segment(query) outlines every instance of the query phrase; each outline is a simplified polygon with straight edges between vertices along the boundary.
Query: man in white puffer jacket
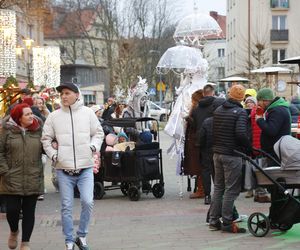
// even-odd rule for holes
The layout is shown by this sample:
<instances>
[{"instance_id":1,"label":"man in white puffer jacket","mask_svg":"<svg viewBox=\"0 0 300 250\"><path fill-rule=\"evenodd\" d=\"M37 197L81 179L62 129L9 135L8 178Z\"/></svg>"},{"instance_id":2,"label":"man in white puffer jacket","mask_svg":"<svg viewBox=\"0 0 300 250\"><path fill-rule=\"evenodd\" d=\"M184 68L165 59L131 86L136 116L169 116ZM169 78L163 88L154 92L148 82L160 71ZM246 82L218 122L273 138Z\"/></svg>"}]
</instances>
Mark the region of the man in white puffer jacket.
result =
<instances>
[{"instance_id":1,"label":"man in white puffer jacket","mask_svg":"<svg viewBox=\"0 0 300 250\"><path fill-rule=\"evenodd\" d=\"M66 249L74 249L74 242L78 245L79 249L88 250L89 248L86 242L86 237L93 205L93 189L94 185L93 168L94 163L93 158L93 152L99 152L103 137L103 131L101 125L92 109L84 106L77 86L71 83L59 85L56 89L60 92L62 105L60 109L50 113L44 125L43 130L42 141L44 149L49 158L54 162L60 191L62 207L61 211L63 232L65 236ZM72 210L74 195L74 188L76 185L79 189L81 200L81 207L82 207L79 226L76 239L73 236L73 223ZM53 142L57 142L58 147L53 147Z\"/></svg>"}]
</instances>

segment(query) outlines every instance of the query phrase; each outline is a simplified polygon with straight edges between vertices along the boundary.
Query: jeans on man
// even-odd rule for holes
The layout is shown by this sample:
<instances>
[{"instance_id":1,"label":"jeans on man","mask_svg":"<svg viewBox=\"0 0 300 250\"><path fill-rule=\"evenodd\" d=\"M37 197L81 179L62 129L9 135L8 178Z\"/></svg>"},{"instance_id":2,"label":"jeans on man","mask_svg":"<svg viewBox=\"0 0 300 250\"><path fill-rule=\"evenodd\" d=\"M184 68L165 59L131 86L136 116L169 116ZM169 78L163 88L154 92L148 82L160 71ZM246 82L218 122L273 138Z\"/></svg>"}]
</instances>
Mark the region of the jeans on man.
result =
<instances>
[{"instance_id":1,"label":"jeans on man","mask_svg":"<svg viewBox=\"0 0 300 250\"><path fill-rule=\"evenodd\" d=\"M215 174L214 189L214 193L210 210L210 224L216 224L219 220L221 216L224 224L230 224L233 220L233 210L234 202L239 195L241 190L242 172L242 158L240 157L219 154L215 153L213 158L214 160Z\"/></svg>"},{"instance_id":2,"label":"jeans on man","mask_svg":"<svg viewBox=\"0 0 300 250\"><path fill-rule=\"evenodd\" d=\"M63 232L65 236L65 242L67 243L74 242L73 231L73 216L72 214L73 210L74 192L74 188L77 184L80 194L81 210L79 227L77 232L77 236L81 237L85 237L88 232L88 227L93 206L93 191L94 183L93 168L88 168L83 170L79 176L70 176L66 174L61 170L56 170L59 186L61 198L61 204L62 206L61 211Z\"/></svg>"}]
</instances>

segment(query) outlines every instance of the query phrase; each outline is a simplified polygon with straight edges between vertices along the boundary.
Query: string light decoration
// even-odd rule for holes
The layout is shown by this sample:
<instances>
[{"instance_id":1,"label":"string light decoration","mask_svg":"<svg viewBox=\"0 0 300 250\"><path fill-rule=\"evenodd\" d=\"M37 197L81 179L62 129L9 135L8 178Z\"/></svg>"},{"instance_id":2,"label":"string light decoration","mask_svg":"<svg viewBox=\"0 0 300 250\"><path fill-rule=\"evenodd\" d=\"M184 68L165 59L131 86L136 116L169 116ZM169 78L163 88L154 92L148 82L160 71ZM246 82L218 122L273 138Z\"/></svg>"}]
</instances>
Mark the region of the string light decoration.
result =
<instances>
[{"instance_id":1,"label":"string light decoration","mask_svg":"<svg viewBox=\"0 0 300 250\"><path fill-rule=\"evenodd\" d=\"M16 15L15 11L6 9L0 9L0 77L7 77L11 76L15 77L16 75L16 19Z\"/></svg>"},{"instance_id":2,"label":"string light decoration","mask_svg":"<svg viewBox=\"0 0 300 250\"><path fill-rule=\"evenodd\" d=\"M33 47L33 72L34 84L40 86L44 86L48 88L51 87L57 87L60 83L60 50L58 46L49 46L45 47Z\"/></svg>"}]
</instances>

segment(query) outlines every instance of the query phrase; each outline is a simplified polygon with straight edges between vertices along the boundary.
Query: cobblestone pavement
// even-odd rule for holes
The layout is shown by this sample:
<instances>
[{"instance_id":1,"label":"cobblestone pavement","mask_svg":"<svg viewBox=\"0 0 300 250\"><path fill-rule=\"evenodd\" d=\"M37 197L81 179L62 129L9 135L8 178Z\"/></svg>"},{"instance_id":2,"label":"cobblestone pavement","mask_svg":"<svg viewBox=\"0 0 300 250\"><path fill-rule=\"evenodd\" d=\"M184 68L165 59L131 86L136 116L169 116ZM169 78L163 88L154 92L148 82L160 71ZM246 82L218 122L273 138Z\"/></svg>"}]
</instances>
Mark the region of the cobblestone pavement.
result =
<instances>
[{"instance_id":1,"label":"cobblestone pavement","mask_svg":"<svg viewBox=\"0 0 300 250\"><path fill-rule=\"evenodd\" d=\"M178 194L180 177L175 176L175 160L166 155L166 150L172 140L161 132L161 145L163 152L165 187L165 195L160 199L154 198L152 194L143 194L138 202L132 202L121 194L120 190L108 191L102 200L96 200L88 238L92 250L111 249L153 249L170 250L208 249L212 250L231 249L300 249L300 228L297 224L288 232L284 234L277 232L273 232L262 238L256 238L249 233L238 235L209 231L205 223L208 206L203 205L203 199L192 200L188 198L189 193L185 191L182 200ZM38 201L35 226L31 241L32 250L53 250L64 249L64 242L61 231L59 194L55 192L50 180L50 168L46 168L46 179L47 193L44 201ZM248 215L257 211L267 213L269 204L254 203L252 199L245 199L242 193L236 203L239 213ZM0 214L0 250L7 250L7 241L9 230L4 214ZM78 225L80 201L76 199L74 206L75 225ZM184 178L184 190L186 190L186 178ZM246 227L246 222L240 224Z\"/></svg>"}]
</instances>

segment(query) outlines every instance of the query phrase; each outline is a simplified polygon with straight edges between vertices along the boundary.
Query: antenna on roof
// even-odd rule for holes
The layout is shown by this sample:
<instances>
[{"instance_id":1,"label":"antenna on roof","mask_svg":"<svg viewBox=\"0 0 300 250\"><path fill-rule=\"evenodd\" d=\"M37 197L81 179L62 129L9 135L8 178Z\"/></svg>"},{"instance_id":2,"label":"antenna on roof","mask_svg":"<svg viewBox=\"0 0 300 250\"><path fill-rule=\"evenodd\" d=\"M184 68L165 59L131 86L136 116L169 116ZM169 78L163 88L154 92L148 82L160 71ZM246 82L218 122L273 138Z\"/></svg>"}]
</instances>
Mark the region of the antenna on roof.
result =
<instances>
[{"instance_id":1,"label":"antenna on roof","mask_svg":"<svg viewBox=\"0 0 300 250\"><path fill-rule=\"evenodd\" d=\"M196 0L194 0L194 7L193 8L194 12L197 12L198 10L197 3L196 5Z\"/></svg>"}]
</instances>

